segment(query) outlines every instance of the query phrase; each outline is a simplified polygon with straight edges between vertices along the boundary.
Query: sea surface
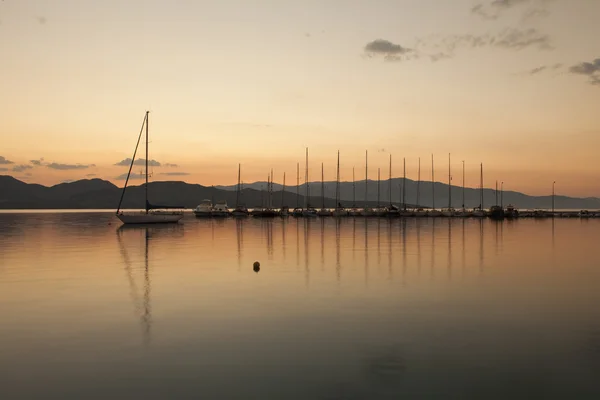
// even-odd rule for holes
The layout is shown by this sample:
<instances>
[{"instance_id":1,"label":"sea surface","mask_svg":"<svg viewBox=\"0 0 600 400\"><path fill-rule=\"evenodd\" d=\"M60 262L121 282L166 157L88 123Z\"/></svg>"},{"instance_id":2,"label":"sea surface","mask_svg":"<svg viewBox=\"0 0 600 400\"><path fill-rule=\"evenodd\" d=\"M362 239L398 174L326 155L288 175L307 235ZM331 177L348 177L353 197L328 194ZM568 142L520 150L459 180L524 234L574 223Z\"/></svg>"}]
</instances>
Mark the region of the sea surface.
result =
<instances>
[{"instance_id":1,"label":"sea surface","mask_svg":"<svg viewBox=\"0 0 600 400\"><path fill-rule=\"evenodd\" d=\"M512 398L600 399L600 220L559 219L503 221L464 219L352 219L198 220L189 213L179 225L124 228L112 213L100 212L0 213L0 399L287 399ZM253 262L260 262L260 272L254 272Z\"/></svg>"}]
</instances>

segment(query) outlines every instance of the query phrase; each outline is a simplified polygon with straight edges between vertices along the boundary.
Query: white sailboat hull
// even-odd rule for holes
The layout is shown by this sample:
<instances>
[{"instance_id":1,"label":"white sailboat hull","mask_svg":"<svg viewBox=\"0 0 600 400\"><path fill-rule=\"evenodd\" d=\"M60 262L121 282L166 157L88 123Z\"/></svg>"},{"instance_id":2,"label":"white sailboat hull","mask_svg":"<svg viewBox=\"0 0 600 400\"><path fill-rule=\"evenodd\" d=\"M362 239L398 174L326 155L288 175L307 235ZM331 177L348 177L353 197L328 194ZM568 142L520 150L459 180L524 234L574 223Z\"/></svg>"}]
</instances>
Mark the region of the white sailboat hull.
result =
<instances>
[{"instance_id":1,"label":"white sailboat hull","mask_svg":"<svg viewBox=\"0 0 600 400\"><path fill-rule=\"evenodd\" d=\"M171 213L141 213L137 214L118 214L117 217L125 224L145 224L168 223L176 223L183 218L183 214Z\"/></svg>"}]
</instances>

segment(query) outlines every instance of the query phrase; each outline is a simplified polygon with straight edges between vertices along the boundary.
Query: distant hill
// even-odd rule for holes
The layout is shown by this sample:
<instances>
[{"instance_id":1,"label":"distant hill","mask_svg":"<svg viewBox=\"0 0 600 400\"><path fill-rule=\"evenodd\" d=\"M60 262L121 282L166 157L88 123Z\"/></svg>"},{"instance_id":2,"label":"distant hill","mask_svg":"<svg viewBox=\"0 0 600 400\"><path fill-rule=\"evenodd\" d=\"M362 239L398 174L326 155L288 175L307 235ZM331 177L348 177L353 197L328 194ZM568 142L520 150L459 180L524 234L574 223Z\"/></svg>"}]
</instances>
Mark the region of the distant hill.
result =
<instances>
[{"instance_id":1,"label":"distant hill","mask_svg":"<svg viewBox=\"0 0 600 400\"><path fill-rule=\"evenodd\" d=\"M0 175L0 209L116 209L122 190L110 182L99 179L82 180L55 185L50 187L22 182L10 176ZM148 185L149 199L152 204L185 206L192 209L204 199L216 201L225 200L232 208L236 202L235 186L209 187L177 181L152 182ZM530 196L513 191L504 193L504 204L513 204L519 208L551 208L551 196ZM304 206L305 185L301 185L296 196L297 186L289 187L282 194L281 185L274 184L274 191L272 201L274 207L281 206L283 197L283 204L293 208L297 205ZM241 202L250 208L266 205L268 194L259 188L266 187L266 183L259 182L245 185L241 195ZM588 209L600 209L600 198L574 198L563 196L555 196L555 208ZM144 208L144 186L128 186L122 208L131 209ZM440 208L448 206L448 185L435 182L435 207ZM340 187L342 206L349 207L353 206L353 182L341 182ZM432 182L421 182L419 202L422 206L432 207ZM310 204L315 207L322 207L321 182L313 182L309 184ZM417 182L406 179L406 202L409 207L417 203ZM335 207L335 182L325 182L325 207ZM479 189L466 188L465 193L465 207L479 206ZM401 204L401 178L394 178L391 183L392 203ZM377 182L368 180L368 198L370 207L378 204ZM356 206L363 206L365 195L365 180L356 182ZM380 182L379 195L381 204L389 204L389 180ZM462 206L462 188L452 186L452 206L458 208ZM486 208L496 203L496 192L491 189L484 189L484 204Z\"/></svg>"},{"instance_id":2,"label":"distant hill","mask_svg":"<svg viewBox=\"0 0 600 400\"><path fill-rule=\"evenodd\" d=\"M0 175L0 209L116 209L121 195L122 189L107 181L99 179L81 180L69 183L64 183L48 187L36 184L28 184L12 177ZM150 204L182 206L186 208L194 208L204 199L215 201L226 201L230 207L235 206L237 196L235 191L219 189L200 185L174 181L149 182L148 188ZM122 209L139 209L144 207L144 185L138 186L128 186L123 202ZM240 202L250 208L259 207L267 204L268 196L266 192L249 188L245 188L241 193ZM296 197L296 195L286 190L283 194L280 190L272 194L272 203L274 207L282 206L282 194L284 200L283 204L293 208L298 203L301 207L304 203L304 196ZM320 207L322 203L321 197L311 197L310 204L316 207ZM335 207L335 200L328 197L325 201L325 207ZM370 203L373 207L376 203Z\"/></svg>"},{"instance_id":3,"label":"distant hill","mask_svg":"<svg viewBox=\"0 0 600 400\"><path fill-rule=\"evenodd\" d=\"M419 204L429 208L433 206L432 194L435 190L435 208L447 207L451 197L451 206L457 208L462 207L462 186L451 186L451 194L449 194L448 185L440 182L421 181L419 185L417 181L406 178L406 204L417 204L417 186L419 186ZM538 208L552 208L552 196L530 196L516 191L506 191L502 194L498 191L498 205L502 197L505 205L512 204L521 209ZM578 198L556 195L555 200L555 209L600 209L600 199L595 197L585 198ZM365 198L365 180L357 181L354 186L352 182L340 182L340 198L345 203L352 203L355 191L356 202L361 205ZM390 197L390 180L381 180L378 196L377 181L369 180L367 185L369 201L376 202L379 197L382 204L388 204ZM465 207L470 208L480 206L480 190L473 188L465 188ZM391 197L394 204L401 204L402 178L392 178L391 183ZM496 203L496 190L484 187L484 207L488 208ZM335 198L336 182L329 181L324 183L326 197ZM321 182L309 182L309 191L311 195L317 197L321 197ZM266 186L266 182L256 182L244 184L244 188L253 188L258 190ZM235 191L236 185L217 187L223 190ZM294 186L286 186L286 190L295 194L298 188ZM299 186L299 193L303 195L306 189L304 184ZM274 190L281 190L282 186L274 183Z\"/></svg>"}]
</instances>

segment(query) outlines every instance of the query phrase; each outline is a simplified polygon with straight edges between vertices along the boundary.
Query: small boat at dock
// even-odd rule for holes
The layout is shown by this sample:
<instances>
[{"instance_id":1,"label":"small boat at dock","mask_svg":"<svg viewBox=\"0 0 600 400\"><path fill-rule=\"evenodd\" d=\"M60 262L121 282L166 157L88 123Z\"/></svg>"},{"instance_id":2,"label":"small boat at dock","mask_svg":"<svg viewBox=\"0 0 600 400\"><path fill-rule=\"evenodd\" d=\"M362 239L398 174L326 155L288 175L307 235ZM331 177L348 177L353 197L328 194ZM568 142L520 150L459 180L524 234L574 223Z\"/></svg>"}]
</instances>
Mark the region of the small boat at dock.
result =
<instances>
[{"instance_id":1,"label":"small boat at dock","mask_svg":"<svg viewBox=\"0 0 600 400\"><path fill-rule=\"evenodd\" d=\"M205 199L193 210L194 215L198 218L208 218L212 216L212 210L213 208L211 200Z\"/></svg>"}]
</instances>

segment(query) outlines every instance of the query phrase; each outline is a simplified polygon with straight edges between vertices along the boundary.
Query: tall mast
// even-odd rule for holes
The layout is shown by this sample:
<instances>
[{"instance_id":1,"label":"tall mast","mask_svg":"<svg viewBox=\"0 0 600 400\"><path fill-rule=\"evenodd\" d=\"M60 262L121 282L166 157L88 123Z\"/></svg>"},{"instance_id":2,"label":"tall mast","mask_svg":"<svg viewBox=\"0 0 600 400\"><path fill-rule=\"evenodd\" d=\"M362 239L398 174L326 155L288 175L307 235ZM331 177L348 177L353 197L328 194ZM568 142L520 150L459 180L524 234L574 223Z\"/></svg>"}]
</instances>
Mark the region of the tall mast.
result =
<instances>
[{"instance_id":1,"label":"tall mast","mask_svg":"<svg viewBox=\"0 0 600 400\"><path fill-rule=\"evenodd\" d=\"M147 111L146 114L146 146L145 175L145 203L146 213L147 215L149 210L148 197L148 147L149 141L148 136L149 126L148 128L149 122L149 111Z\"/></svg>"},{"instance_id":2,"label":"tall mast","mask_svg":"<svg viewBox=\"0 0 600 400\"><path fill-rule=\"evenodd\" d=\"M402 201L403 205L403 209L406 211L406 169L406 165L405 158L403 158L403 196Z\"/></svg>"},{"instance_id":3,"label":"tall mast","mask_svg":"<svg viewBox=\"0 0 600 400\"><path fill-rule=\"evenodd\" d=\"M324 208L325 201L324 188L324 167L322 162L322 180L321 189L322 205L323 210Z\"/></svg>"},{"instance_id":4,"label":"tall mast","mask_svg":"<svg viewBox=\"0 0 600 400\"><path fill-rule=\"evenodd\" d=\"M269 200L269 208L272 208L273 206L272 202L273 186L273 169L271 169L270 179L270 183Z\"/></svg>"},{"instance_id":5,"label":"tall mast","mask_svg":"<svg viewBox=\"0 0 600 400\"><path fill-rule=\"evenodd\" d=\"M308 173L308 148L306 148L306 158L305 165L306 169L305 174L305 192L306 196L305 201L305 209L308 209L309 193L309 186L308 182L309 178Z\"/></svg>"},{"instance_id":6,"label":"tall mast","mask_svg":"<svg viewBox=\"0 0 600 400\"><path fill-rule=\"evenodd\" d=\"M389 201L390 207L392 204L392 157L390 153L389 168Z\"/></svg>"},{"instance_id":7,"label":"tall mast","mask_svg":"<svg viewBox=\"0 0 600 400\"><path fill-rule=\"evenodd\" d=\"M432 186L432 209L435 210L435 187L434 168L434 157L432 153L431 157L431 161L432 169L431 167Z\"/></svg>"},{"instance_id":8,"label":"tall mast","mask_svg":"<svg viewBox=\"0 0 600 400\"><path fill-rule=\"evenodd\" d=\"M377 206L379 209L380 205L380 168L378 168L378 173L377 190Z\"/></svg>"},{"instance_id":9,"label":"tall mast","mask_svg":"<svg viewBox=\"0 0 600 400\"><path fill-rule=\"evenodd\" d=\"M418 175L417 188L416 203L416 207L419 207L420 203L420 189L421 171L421 161L419 156L418 161Z\"/></svg>"},{"instance_id":10,"label":"tall mast","mask_svg":"<svg viewBox=\"0 0 600 400\"><path fill-rule=\"evenodd\" d=\"M238 181L237 185L236 202L236 208L239 207L240 188L241 170L241 164L238 164Z\"/></svg>"},{"instance_id":11,"label":"tall mast","mask_svg":"<svg viewBox=\"0 0 600 400\"><path fill-rule=\"evenodd\" d=\"M282 191L281 204L281 208L283 208L284 204L284 199L286 183L286 174L284 171L283 178L283 186Z\"/></svg>"},{"instance_id":12,"label":"tall mast","mask_svg":"<svg viewBox=\"0 0 600 400\"><path fill-rule=\"evenodd\" d=\"M498 205L498 183L496 179L495 188L495 205Z\"/></svg>"},{"instance_id":13,"label":"tall mast","mask_svg":"<svg viewBox=\"0 0 600 400\"><path fill-rule=\"evenodd\" d=\"M462 185L462 208L464 211L465 207L465 162L463 159L462 164L463 164Z\"/></svg>"},{"instance_id":14,"label":"tall mast","mask_svg":"<svg viewBox=\"0 0 600 400\"><path fill-rule=\"evenodd\" d=\"M355 178L355 169L353 166L353 207L356 207L356 195Z\"/></svg>"},{"instance_id":15,"label":"tall mast","mask_svg":"<svg viewBox=\"0 0 600 400\"><path fill-rule=\"evenodd\" d=\"M116 212L117 216L119 214L122 203L127 185L129 180L134 163L136 156L137 152L144 129L147 119L148 112L146 112L143 121L142 126L139 133L138 138L135 149L133 154L125 183L123 188L118 206Z\"/></svg>"},{"instance_id":16,"label":"tall mast","mask_svg":"<svg viewBox=\"0 0 600 400\"><path fill-rule=\"evenodd\" d=\"M340 153L338 149L337 160L337 164L336 183L336 202L335 206L336 210L339 206L340 202L340 168L339 170L340 162Z\"/></svg>"},{"instance_id":17,"label":"tall mast","mask_svg":"<svg viewBox=\"0 0 600 400\"><path fill-rule=\"evenodd\" d=\"M448 202L448 208L451 208L451 169L450 152L449 155L449 162L448 167L449 165L448 177L449 181L448 186L449 193Z\"/></svg>"},{"instance_id":18,"label":"tall mast","mask_svg":"<svg viewBox=\"0 0 600 400\"><path fill-rule=\"evenodd\" d=\"M482 211L484 208L484 190L483 185L484 187L483 174L483 167L481 162L480 169L481 167L480 176L480 207Z\"/></svg>"},{"instance_id":19,"label":"tall mast","mask_svg":"<svg viewBox=\"0 0 600 400\"><path fill-rule=\"evenodd\" d=\"M365 153L365 208L367 207L368 195L368 150L366 150Z\"/></svg>"},{"instance_id":20,"label":"tall mast","mask_svg":"<svg viewBox=\"0 0 600 400\"><path fill-rule=\"evenodd\" d=\"M297 186L296 190L297 194L296 199L297 197L296 208L299 208L300 204L299 203L299 181L300 183L299 176L299 163L297 163Z\"/></svg>"}]
</instances>

